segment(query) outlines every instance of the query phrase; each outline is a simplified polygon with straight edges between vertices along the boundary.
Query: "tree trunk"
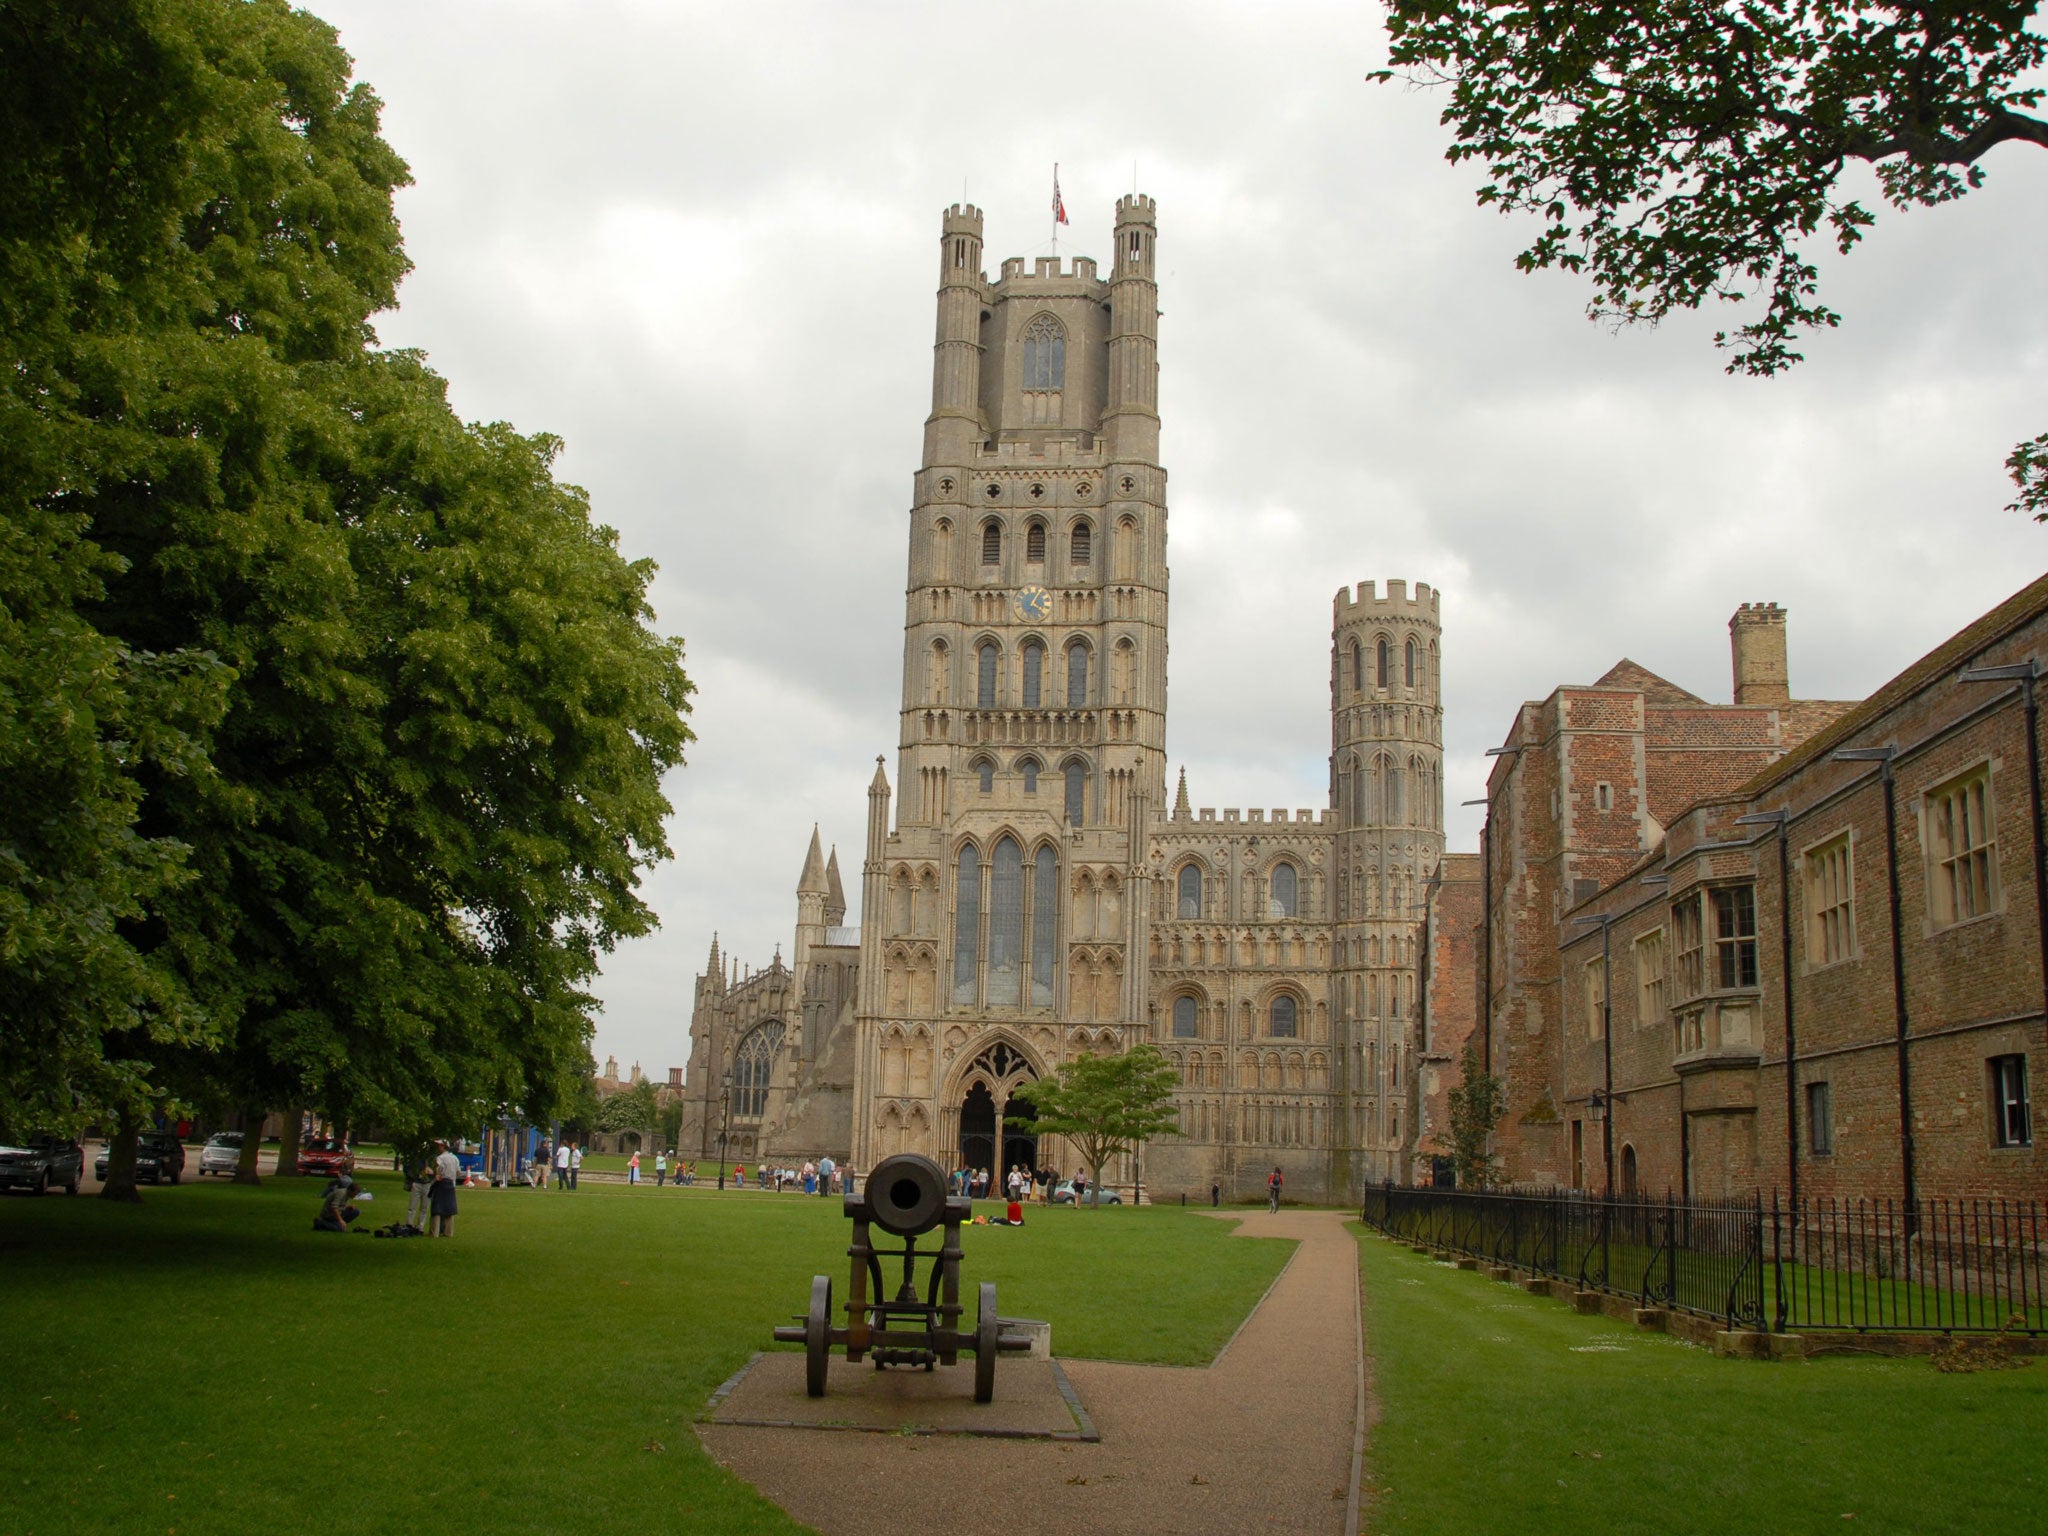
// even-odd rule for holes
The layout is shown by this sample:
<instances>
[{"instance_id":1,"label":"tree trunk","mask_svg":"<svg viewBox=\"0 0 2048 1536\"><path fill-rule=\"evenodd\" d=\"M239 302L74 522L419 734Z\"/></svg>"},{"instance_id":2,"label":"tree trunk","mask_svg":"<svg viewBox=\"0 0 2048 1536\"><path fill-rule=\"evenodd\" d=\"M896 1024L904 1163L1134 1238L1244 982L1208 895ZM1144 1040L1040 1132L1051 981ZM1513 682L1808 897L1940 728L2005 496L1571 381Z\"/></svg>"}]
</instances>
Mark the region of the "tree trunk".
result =
<instances>
[{"instance_id":1,"label":"tree trunk","mask_svg":"<svg viewBox=\"0 0 2048 1536\"><path fill-rule=\"evenodd\" d=\"M299 1173L298 1156L302 1140L304 1109L295 1107L285 1112L278 1153L276 1172L280 1177Z\"/></svg>"},{"instance_id":2,"label":"tree trunk","mask_svg":"<svg viewBox=\"0 0 2048 1536\"><path fill-rule=\"evenodd\" d=\"M133 1120L122 1117L108 1141L108 1170L100 1191L100 1198L125 1203L142 1203L136 1181L136 1163L139 1128Z\"/></svg>"},{"instance_id":3,"label":"tree trunk","mask_svg":"<svg viewBox=\"0 0 2048 1536\"><path fill-rule=\"evenodd\" d=\"M237 1184L254 1185L260 1184L258 1163L262 1141L262 1129L268 1113L260 1107L244 1110L242 1116L243 1138L233 1182Z\"/></svg>"}]
</instances>

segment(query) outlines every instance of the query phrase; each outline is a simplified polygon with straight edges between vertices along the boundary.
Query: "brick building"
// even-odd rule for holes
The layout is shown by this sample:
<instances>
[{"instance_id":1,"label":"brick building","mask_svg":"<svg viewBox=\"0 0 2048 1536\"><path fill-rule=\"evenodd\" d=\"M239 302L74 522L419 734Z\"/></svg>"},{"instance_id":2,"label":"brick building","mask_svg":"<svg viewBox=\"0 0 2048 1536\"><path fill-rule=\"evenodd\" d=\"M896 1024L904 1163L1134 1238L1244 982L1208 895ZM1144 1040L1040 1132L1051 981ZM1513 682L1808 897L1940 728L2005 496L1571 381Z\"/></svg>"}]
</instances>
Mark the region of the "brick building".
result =
<instances>
[{"instance_id":1,"label":"brick building","mask_svg":"<svg viewBox=\"0 0 2048 1536\"><path fill-rule=\"evenodd\" d=\"M2040 1195L2045 1170L2032 1139L2028 1077L2044 1056L2044 979L2037 721L2024 677L1965 677L1972 670L2035 667L2048 652L2048 577L1988 613L1855 707L1789 701L1780 611L1745 607L1734 619L1736 704L1706 706L1643 674L1615 698L1617 674L1525 709L1494 776L1489 835L1496 973L1490 1031L1495 1066L1511 1087L1500 1149L1512 1180L1722 1196L1764 1188L1803 1195Z\"/></svg>"}]
</instances>

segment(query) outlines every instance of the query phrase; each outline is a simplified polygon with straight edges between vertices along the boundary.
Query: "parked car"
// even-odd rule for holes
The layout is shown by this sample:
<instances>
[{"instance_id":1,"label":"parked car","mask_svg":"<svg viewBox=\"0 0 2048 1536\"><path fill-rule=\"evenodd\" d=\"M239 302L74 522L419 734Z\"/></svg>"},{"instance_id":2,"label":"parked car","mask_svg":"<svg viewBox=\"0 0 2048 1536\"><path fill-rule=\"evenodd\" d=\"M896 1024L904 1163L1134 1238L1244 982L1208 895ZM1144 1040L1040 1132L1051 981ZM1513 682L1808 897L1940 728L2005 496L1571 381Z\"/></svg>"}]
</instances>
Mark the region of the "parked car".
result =
<instances>
[{"instance_id":1,"label":"parked car","mask_svg":"<svg viewBox=\"0 0 2048 1536\"><path fill-rule=\"evenodd\" d=\"M231 1175L238 1169L244 1137L241 1131L222 1131L209 1138L202 1148L199 1161L200 1175L217 1174Z\"/></svg>"},{"instance_id":2,"label":"parked car","mask_svg":"<svg viewBox=\"0 0 2048 1536\"><path fill-rule=\"evenodd\" d=\"M174 1133L151 1131L138 1135L135 1174L137 1182L166 1183L176 1184L180 1182L186 1159L185 1148ZM110 1148L104 1144L95 1159L95 1177L104 1183L107 1176Z\"/></svg>"},{"instance_id":3,"label":"parked car","mask_svg":"<svg viewBox=\"0 0 2048 1536\"><path fill-rule=\"evenodd\" d=\"M332 1176L339 1174L353 1174L355 1167L355 1156L345 1141L337 1138L317 1138L305 1142L301 1148L298 1165L300 1174Z\"/></svg>"},{"instance_id":4,"label":"parked car","mask_svg":"<svg viewBox=\"0 0 2048 1536\"><path fill-rule=\"evenodd\" d=\"M78 1144L63 1138L38 1136L17 1145L0 1145L0 1189L28 1189L40 1195L55 1187L62 1187L76 1196L83 1175L84 1153Z\"/></svg>"},{"instance_id":5,"label":"parked car","mask_svg":"<svg viewBox=\"0 0 2048 1536\"><path fill-rule=\"evenodd\" d=\"M1098 1186L1089 1187L1079 1202L1091 1205L1119 1205L1123 1203L1120 1194L1115 1189ZM1076 1188L1070 1180L1056 1186L1053 1195L1053 1204L1076 1204Z\"/></svg>"}]
</instances>

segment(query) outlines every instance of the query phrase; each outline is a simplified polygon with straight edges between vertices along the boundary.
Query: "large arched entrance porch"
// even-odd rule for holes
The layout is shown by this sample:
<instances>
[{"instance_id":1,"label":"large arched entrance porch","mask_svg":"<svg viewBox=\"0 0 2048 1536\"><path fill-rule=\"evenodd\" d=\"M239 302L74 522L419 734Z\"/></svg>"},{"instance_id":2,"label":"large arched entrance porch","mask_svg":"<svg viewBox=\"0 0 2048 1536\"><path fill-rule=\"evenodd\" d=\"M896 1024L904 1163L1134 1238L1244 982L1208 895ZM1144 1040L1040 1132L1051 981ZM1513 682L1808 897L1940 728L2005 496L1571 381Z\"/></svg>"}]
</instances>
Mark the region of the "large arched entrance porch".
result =
<instances>
[{"instance_id":1,"label":"large arched entrance porch","mask_svg":"<svg viewBox=\"0 0 2048 1536\"><path fill-rule=\"evenodd\" d=\"M1040 1074L1023 1050L1006 1040L998 1040L975 1055L958 1077L949 1096L948 1117L955 1130L951 1152L955 1166L989 1171L992 1189L999 1189L1008 1168L1020 1165L1028 1169L1037 1167L1037 1138L1033 1108L1015 1092Z\"/></svg>"}]
</instances>

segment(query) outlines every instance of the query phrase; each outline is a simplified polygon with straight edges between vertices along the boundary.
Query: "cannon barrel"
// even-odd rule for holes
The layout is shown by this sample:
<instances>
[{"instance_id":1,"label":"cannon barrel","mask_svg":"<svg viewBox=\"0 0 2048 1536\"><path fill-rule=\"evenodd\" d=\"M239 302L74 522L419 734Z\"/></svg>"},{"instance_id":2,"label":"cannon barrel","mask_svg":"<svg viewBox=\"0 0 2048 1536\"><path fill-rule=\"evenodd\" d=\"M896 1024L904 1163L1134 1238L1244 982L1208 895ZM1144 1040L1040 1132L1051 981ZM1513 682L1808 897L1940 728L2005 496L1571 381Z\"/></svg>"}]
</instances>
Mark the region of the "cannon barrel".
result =
<instances>
[{"instance_id":1,"label":"cannon barrel","mask_svg":"<svg viewBox=\"0 0 2048 1536\"><path fill-rule=\"evenodd\" d=\"M843 1207L848 1218L870 1220L896 1236L910 1238L934 1230L950 1214L963 1221L971 1210L971 1202L948 1194L945 1174L933 1160L919 1154L907 1153L886 1157L869 1172L860 1195L848 1194Z\"/></svg>"}]
</instances>

